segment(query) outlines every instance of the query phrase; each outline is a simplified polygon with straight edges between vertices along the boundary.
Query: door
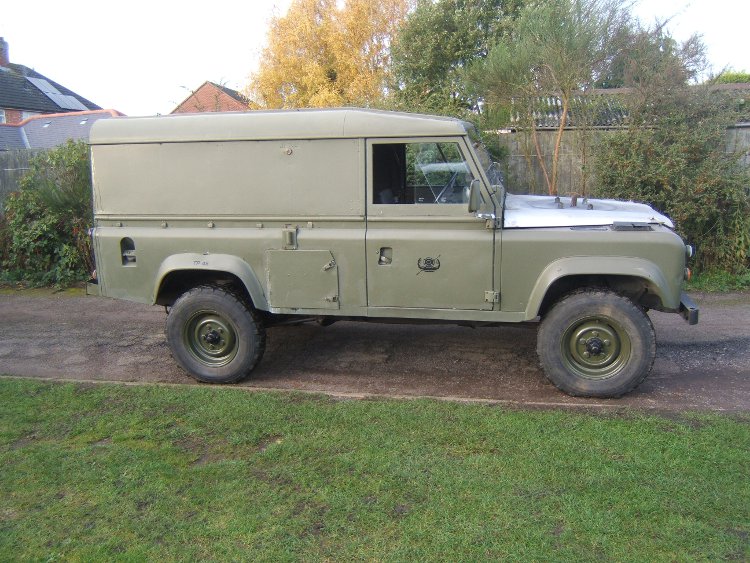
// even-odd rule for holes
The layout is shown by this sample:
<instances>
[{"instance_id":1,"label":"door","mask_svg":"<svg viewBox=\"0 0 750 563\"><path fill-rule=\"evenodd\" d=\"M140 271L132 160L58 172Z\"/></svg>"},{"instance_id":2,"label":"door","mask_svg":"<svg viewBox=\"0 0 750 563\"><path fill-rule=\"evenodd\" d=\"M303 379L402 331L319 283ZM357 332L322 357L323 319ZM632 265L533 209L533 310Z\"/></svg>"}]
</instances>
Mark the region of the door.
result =
<instances>
[{"instance_id":1,"label":"door","mask_svg":"<svg viewBox=\"0 0 750 563\"><path fill-rule=\"evenodd\" d=\"M366 249L368 306L372 308L413 308L467 310L492 310L494 229L468 211L469 192L472 181L480 176L462 138L432 138L428 139L368 140L368 169Z\"/></svg>"}]
</instances>

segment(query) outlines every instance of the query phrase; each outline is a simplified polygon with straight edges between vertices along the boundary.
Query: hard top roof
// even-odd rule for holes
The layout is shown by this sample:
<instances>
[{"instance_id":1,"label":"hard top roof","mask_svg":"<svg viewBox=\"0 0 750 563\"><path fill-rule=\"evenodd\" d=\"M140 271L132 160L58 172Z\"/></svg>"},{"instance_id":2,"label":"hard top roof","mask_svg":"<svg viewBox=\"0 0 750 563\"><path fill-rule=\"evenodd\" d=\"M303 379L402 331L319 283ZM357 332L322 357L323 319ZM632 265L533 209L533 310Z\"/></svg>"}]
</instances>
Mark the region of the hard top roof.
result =
<instances>
[{"instance_id":1,"label":"hard top roof","mask_svg":"<svg viewBox=\"0 0 750 563\"><path fill-rule=\"evenodd\" d=\"M90 137L90 144L116 144L207 141L307 139L375 137L436 136L464 135L470 124L453 118L415 114L352 108L333 109L274 110L225 113L179 114L154 117L127 117L102 120L93 125Z\"/></svg>"}]
</instances>

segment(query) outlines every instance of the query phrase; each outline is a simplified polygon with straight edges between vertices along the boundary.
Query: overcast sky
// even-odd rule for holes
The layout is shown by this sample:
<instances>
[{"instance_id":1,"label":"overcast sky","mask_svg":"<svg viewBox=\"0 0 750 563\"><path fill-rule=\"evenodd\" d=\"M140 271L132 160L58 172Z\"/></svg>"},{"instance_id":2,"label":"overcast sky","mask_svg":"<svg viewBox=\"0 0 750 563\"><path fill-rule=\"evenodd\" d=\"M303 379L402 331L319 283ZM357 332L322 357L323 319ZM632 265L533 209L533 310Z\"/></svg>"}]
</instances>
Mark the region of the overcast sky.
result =
<instances>
[{"instance_id":1,"label":"overcast sky","mask_svg":"<svg viewBox=\"0 0 750 563\"><path fill-rule=\"evenodd\" d=\"M284 13L292 0L254 0L195 3L162 0L117 2L96 0L69 0L65 2L42 0L6 0L0 13L0 34L9 44L11 61L28 66L104 108L116 109L128 115L150 115L169 112L207 79L241 91L246 86L265 42L267 23L274 13ZM715 72L727 66L750 72L750 41L749 37L750 0L641 0L634 11L645 23L674 16L669 28L676 39L684 39L694 32L702 33Z\"/></svg>"}]
</instances>

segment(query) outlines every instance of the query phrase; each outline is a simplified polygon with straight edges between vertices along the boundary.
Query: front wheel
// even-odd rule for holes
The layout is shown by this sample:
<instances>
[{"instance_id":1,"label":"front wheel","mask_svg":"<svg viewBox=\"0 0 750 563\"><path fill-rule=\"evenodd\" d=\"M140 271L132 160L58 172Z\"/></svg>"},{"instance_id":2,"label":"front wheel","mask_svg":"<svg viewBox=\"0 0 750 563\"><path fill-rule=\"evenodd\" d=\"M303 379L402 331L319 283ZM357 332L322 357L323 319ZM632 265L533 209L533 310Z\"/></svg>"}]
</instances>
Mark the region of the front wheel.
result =
<instances>
[{"instance_id":1,"label":"front wheel","mask_svg":"<svg viewBox=\"0 0 750 563\"><path fill-rule=\"evenodd\" d=\"M195 288L183 294L173 305L166 322L166 336L173 356L183 369L197 380L210 383L234 383L248 376L260 360L265 348L265 330L263 324L244 299L229 290L217 286L208 285Z\"/></svg>"},{"instance_id":2,"label":"front wheel","mask_svg":"<svg viewBox=\"0 0 750 563\"><path fill-rule=\"evenodd\" d=\"M653 326L646 312L628 298L609 291L592 289L571 294L559 301L543 319L538 333L537 352L546 375L558 388L571 395L598 397L618 397L636 388L649 374L655 358L656 345Z\"/></svg>"}]
</instances>

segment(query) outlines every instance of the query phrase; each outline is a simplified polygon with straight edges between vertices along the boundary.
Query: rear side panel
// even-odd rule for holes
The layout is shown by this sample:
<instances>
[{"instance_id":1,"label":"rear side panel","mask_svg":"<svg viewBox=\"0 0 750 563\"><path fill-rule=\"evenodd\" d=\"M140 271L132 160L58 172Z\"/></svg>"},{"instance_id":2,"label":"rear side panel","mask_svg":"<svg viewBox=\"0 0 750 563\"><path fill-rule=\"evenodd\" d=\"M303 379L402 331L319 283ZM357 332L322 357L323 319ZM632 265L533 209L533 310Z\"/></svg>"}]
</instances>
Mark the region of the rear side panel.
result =
<instances>
[{"instance_id":1,"label":"rear side panel","mask_svg":"<svg viewBox=\"0 0 750 563\"><path fill-rule=\"evenodd\" d=\"M204 216L216 219L220 217L265 216L287 217L306 216L363 216L362 178L360 174L359 141L355 139L331 140L205 142L117 145L98 145L91 148L95 183L95 213L99 219L141 216L155 216L162 220L171 217Z\"/></svg>"},{"instance_id":2,"label":"rear side panel","mask_svg":"<svg viewBox=\"0 0 750 563\"><path fill-rule=\"evenodd\" d=\"M275 264L285 267L289 275L304 276L306 272L322 285L315 300L325 307L351 315L362 315L367 302L364 280L364 168L361 139L325 139L313 141L256 141L107 145L92 146L96 219L95 244L100 294L152 304L162 278L175 270L226 271L243 279L242 272L257 280L260 294L253 295L256 306L281 313L299 310L285 298L269 304L268 280L276 280L277 296L284 293L282 278L267 274ZM322 252L323 263L290 256L296 252ZM319 272L333 257L336 264L320 280ZM325 285L335 277L336 288ZM273 252L289 253L285 259Z\"/></svg>"}]
</instances>

